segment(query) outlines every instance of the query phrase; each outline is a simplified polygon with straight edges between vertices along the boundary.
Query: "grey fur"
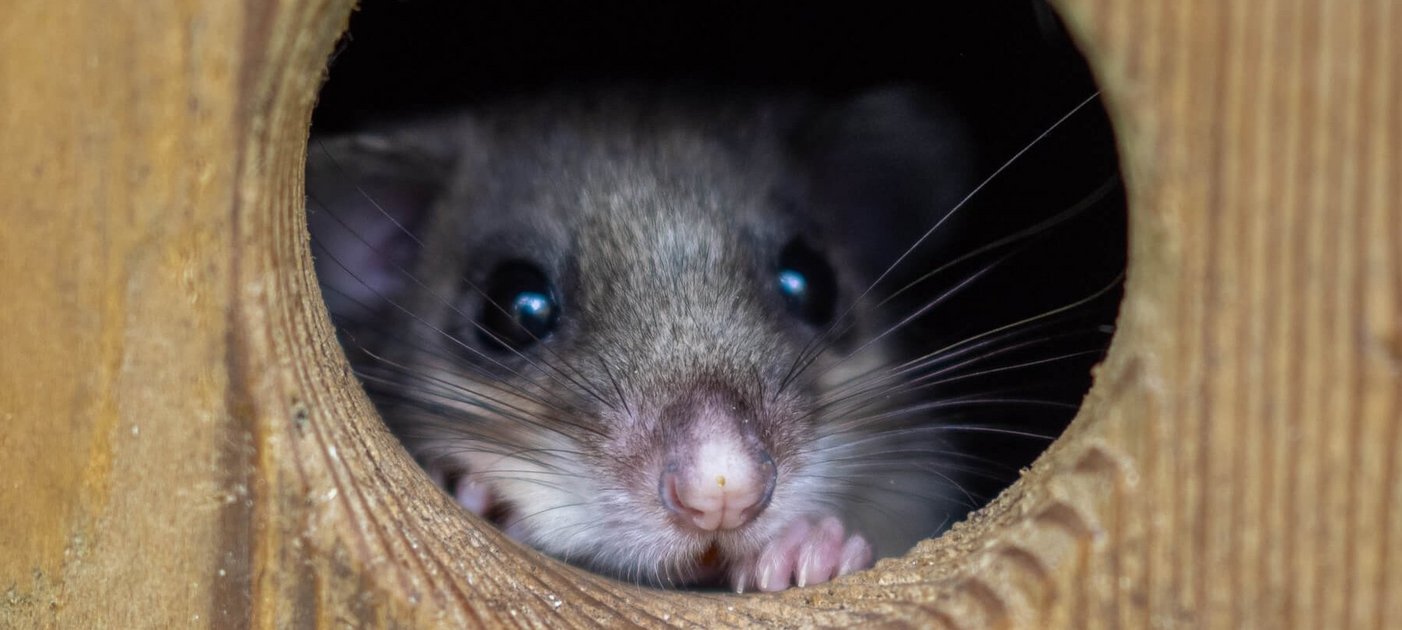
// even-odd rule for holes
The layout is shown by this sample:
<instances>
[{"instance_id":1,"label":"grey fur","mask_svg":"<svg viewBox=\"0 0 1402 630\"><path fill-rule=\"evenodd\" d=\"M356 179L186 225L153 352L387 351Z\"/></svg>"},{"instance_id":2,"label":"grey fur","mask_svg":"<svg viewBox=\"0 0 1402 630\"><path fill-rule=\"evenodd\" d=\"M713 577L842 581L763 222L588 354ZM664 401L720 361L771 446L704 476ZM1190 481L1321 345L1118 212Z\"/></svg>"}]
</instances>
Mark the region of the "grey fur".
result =
<instances>
[{"instance_id":1,"label":"grey fur","mask_svg":"<svg viewBox=\"0 0 1402 630\"><path fill-rule=\"evenodd\" d=\"M694 560L713 543L726 557L755 552L793 514L836 513L874 543L880 556L900 552L960 511L953 500L930 499L931 490L952 488L937 461L892 467L889 451L949 448L934 432L910 431L910 425L851 420L903 401L862 399L830 407L838 387L889 362L897 335L841 360L888 322L864 303L851 310L856 324L785 388L780 386L814 336L822 332L787 313L772 281L779 250L796 236L821 248L838 274L841 313L895 254L871 251L872 230L892 229L881 205L938 204L954 197L964 185L956 132L945 119L923 115L902 93L882 93L836 108L800 98L735 99L718 105L700 98L612 92L590 97L521 100L373 134L314 142L308 174L312 195L362 237L321 236L337 260L318 259L334 312L338 301L353 342L374 354L358 356L387 421L423 462L450 460L490 486L516 517L507 530L548 553L628 579L654 583L688 583L703 575ZM654 486L668 449L700 431L736 431L774 456L780 474L769 508L747 527L706 536L669 529ZM556 281L563 315L555 334L518 356L485 347L472 323L487 304L478 290L498 263L513 259L530 259ZM389 219L413 228L417 262L375 256L357 266L339 260L407 237ZM719 400L738 412L736 426L692 427L688 410ZM369 199L424 199L380 210ZM313 232L335 233L315 211Z\"/></svg>"}]
</instances>

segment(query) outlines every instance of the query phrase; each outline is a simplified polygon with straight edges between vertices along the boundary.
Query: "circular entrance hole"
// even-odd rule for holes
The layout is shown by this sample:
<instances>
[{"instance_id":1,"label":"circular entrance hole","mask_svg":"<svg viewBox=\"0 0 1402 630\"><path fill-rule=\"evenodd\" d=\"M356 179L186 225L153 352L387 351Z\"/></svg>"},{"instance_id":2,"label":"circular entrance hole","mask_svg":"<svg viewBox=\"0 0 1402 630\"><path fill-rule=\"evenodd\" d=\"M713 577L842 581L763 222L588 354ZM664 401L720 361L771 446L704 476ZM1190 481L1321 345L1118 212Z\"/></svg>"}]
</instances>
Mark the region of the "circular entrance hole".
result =
<instances>
[{"instance_id":1,"label":"circular entrance hole","mask_svg":"<svg viewBox=\"0 0 1402 630\"><path fill-rule=\"evenodd\" d=\"M1037 2L941 9L935 18L896 5L797 13L777 6L669 7L370 2L361 9L332 59L309 146L308 203L319 277L349 357L388 423L438 485L459 503L532 547L617 578L660 586L783 587L820 581L938 534L996 495L1056 437L1075 413L1112 333L1125 254L1124 202L1111 133L1089 74L1049 10Z\"/></svg>"}]
</instances>

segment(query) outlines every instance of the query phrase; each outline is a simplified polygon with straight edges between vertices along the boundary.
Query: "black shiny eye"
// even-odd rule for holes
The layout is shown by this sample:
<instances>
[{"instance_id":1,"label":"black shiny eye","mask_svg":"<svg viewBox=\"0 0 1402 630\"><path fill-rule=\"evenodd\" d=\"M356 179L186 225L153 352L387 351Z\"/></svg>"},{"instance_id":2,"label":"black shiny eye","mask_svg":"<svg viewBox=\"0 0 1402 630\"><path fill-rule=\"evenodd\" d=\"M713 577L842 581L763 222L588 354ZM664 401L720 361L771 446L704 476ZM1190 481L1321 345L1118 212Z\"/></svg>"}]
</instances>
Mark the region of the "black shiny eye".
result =
<instances>
[{"instance_id":1,"label":"black shiny eye","mask_svg":"<svg viewBox=\"0 0 1402 630\"><path fill-rule=\"evenodd\" d=\"M833 316L836 296L836 281L832 268L821 254L797 239L785 246L780 254L776 278L776 286L790 312L812 325L822 325L828 323Z\"/></svg>"},{"instance_id":2,"label":"black shiny eye","mask_svg":"<svg viewBox=\"0 0 1402 630\"><path fill-rule=\"evenodd\" d=\"M534 264L519 260L502 263L492 273L486 282L487 300L483 305L479 321L479 336L486 346L499 350L513 349L520 350L548 336L556 327L560 311L553 287L548 277Z\"/></svg>"}]
</instances>

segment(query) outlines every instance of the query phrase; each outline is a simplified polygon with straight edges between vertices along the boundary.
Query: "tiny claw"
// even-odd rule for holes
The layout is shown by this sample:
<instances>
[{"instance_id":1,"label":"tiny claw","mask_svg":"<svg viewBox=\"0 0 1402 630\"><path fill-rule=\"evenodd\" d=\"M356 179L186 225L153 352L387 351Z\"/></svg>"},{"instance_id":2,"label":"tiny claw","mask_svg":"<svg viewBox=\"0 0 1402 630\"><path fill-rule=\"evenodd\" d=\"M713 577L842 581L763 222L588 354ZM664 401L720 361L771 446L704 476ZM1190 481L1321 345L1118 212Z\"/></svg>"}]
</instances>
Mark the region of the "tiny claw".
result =
<instances>
[{"instance_id":1,"label":"tiny claw","mask_svg":"<svg viewBox=\"0 0 1402 630\"><path fill-rule=\"evenodd\" d=\"M869 543L860 535L854 535L842 546L841 559L838 565L837 576L843 576L870 567L872 563L872 549Z\"/></svg>"},{"instance_id":2,"label":"tiny claw","mask_svg":"<svg viewBox=\"0 0 1402 630\"><path fill-rule=\"evenodd\" d=\"M792 586L803 587L827 582L834 578L869 566L872 555L871 547L861 535L848 536L840 520L834 517L826 517L815 525L806 518L797 519L790 523L755 556L741 560L730 569L732 584L738 594L752 588L767 592L783 590Z\"/></svg>"}]
</instances>

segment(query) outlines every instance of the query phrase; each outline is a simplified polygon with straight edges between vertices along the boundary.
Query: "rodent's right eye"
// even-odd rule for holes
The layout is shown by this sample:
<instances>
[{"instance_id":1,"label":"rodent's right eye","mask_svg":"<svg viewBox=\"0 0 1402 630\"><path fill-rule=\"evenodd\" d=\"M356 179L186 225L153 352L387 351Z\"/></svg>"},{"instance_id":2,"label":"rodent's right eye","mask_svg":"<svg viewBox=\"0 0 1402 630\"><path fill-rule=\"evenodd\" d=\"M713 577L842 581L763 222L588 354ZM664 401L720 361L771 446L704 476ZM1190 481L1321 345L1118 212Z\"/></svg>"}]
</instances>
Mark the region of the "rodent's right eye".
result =
<instances>
[{"instance_id":1,"label":"rodent's right eye","mask_svg":"<svg viewBox=\"0 0 1402 630\"><path fill-rule=\"evenodd\" d=\"M479 319L479 336L485 346L499 350L515 349L519 351L548 336L557 326L560 309L553 285L545 274L538 266L526 261L514 260L501 263L489 276L486 286L487 295Z\"/></svg>"}]
</instances>

